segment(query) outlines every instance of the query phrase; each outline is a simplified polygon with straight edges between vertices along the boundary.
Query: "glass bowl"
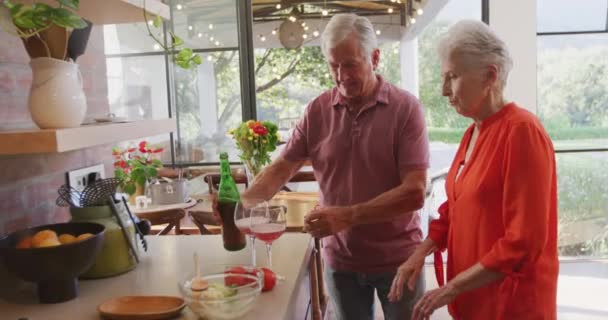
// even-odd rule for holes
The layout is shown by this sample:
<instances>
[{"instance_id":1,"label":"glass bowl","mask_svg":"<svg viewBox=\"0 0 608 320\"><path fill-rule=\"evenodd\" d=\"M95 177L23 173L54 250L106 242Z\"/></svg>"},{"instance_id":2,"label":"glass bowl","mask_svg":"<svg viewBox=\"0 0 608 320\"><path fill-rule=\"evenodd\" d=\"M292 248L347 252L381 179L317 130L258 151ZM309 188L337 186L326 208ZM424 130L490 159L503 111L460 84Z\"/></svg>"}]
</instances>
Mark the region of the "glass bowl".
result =
<instances>
[{"instance_id":1,"label":"glass bowl","mask_svg":"<svg viewBox=\"0 0 608 320\"><path fill-rule=\"evenodd\" d=\"M179 282L179 288L181 293L190 309L196 314L204 319L215 320L226 320L237 319L243 316L251 309L261 292L263 285L263 279L260 272L252 271L252 274L232 273L229 269L225 269L228 271L211 274L201 275L201 278L208 282L209 288L203 291L195 291L191 289L191 285L194 274L189 275Z\"/></svg>"}]
</instances>

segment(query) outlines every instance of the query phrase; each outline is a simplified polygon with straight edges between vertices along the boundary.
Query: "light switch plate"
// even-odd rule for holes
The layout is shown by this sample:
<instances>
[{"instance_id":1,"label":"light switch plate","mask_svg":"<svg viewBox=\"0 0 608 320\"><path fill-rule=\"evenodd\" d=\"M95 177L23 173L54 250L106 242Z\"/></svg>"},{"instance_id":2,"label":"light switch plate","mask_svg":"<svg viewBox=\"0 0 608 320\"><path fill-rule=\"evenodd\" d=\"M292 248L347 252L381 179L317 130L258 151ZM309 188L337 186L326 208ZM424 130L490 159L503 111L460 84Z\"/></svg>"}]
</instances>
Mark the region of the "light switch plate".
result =
<instances>
[{"instance_id":1,"label":"light switch plate","mask_svg":"<svg viewBox=\"0 0 608 320\"><path fill-rule=\"evenodd\" d=\"M94 173L99 173L100 178L105 178L105 169L103 164L96 165L79 169L70 171L67 172L67 181L69 186L81 192L86 186L88 181L87 180L89 174Z\"/></svg>"}]
</instances>

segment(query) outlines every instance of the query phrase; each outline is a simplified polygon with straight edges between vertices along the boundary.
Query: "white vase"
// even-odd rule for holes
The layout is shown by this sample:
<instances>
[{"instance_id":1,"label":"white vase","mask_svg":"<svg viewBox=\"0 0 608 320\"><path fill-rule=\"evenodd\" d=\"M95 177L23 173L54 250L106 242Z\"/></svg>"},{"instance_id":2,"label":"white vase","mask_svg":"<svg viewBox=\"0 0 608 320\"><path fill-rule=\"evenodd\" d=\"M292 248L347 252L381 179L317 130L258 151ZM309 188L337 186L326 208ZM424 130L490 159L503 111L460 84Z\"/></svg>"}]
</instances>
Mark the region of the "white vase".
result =
<instances>
[{"instance_id":1,"label":"white vase","mask_svg":"<svg viewBox=\"0 0 608 320\"><path fill-rule=\"evenodd\" d=\"M67 128L80 126L84 119L87 107L85 94L82 88L82 79L77 64L53 58L43 57L32 59L30 63L33 75L33 80L29 97L29 108L32 119L39 128L46 129Z\"/></svg>"}]
</instances>

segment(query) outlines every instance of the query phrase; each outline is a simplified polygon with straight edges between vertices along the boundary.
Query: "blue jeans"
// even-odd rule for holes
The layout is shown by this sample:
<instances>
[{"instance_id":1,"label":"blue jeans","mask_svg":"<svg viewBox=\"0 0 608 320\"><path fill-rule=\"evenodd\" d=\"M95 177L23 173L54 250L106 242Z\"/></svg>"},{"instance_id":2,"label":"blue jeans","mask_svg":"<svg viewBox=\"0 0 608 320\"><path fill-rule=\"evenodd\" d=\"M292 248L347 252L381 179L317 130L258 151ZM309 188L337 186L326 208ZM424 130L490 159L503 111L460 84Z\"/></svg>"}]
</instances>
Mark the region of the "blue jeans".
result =
<instances>
[{"instance_id":1,"label":"blue jeans","mask_svg":"<svg viewBox=\"0 0 608 320\"><path fill-rule=\"evenodd\" d=\"M377 292L383 311L386 320L406 320L410 319L415 304L425 292L424 271L420 274L413 292L407 289L407 284L404 284L403 297L399 302L395 303L389 302L387 296L390 291L395 272L375 274L368 274L349 272L335 271L325 264L324 269L324 276L328 291L338 320L374 320L374 293Z\"/></svg>"}]
</instances>

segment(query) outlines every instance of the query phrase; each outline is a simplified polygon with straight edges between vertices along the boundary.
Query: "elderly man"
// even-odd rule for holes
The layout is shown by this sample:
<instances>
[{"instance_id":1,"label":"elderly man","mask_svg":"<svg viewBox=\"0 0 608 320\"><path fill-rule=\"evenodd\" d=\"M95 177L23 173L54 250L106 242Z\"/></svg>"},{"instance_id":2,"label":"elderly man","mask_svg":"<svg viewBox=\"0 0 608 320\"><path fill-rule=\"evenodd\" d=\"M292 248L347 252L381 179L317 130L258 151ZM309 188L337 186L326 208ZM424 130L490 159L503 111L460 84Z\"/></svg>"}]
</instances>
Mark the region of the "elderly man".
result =
<instances>
[{"instance_id":1,"label":"elderly man","mask_svg":"<svg viewBox=\"0 0 608 320\"><path fill-rule=\"evenodd\" d=\"M339 14L330 19L322 36L322 49L337 87L323 93L309 104L303 117L297 125L282 154L257 177L255 182L242 196L244 203L249 199L269 199L300 169L306 160L310 160L320 187L320 206L305 217L305 228L313 237L322 238L326 282L338 319L374 319L374 294L377 290L386 319L409 319L415 301L424 291L424 282L420 280L413 291L404 290L405 299L392 303L386 299L399 263L408 258L422 239L417 210L423 206L429 157L427 133L421 104L413 95L388 83L375 73L380 57L376 36L372 25L368 19L352 14Z\"/></svg>"}]
</instances>

